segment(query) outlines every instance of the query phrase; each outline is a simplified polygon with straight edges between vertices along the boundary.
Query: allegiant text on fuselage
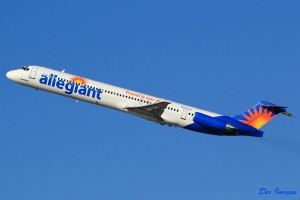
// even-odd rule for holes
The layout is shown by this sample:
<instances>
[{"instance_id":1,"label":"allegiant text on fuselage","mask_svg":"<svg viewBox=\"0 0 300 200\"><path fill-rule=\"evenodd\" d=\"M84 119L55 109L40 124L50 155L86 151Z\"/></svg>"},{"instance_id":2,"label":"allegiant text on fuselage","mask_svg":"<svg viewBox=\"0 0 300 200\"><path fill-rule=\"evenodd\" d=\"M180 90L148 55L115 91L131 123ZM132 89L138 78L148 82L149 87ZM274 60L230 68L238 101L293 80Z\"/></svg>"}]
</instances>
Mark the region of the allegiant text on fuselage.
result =
<instances>
[{"instance_id":1,"label":"allegiant text on fuselage","mask_svg":"<svg viewBox=\"0 0 300 200\"><path fill-rule=\"evenodd\" d=\"M61 90L65 90L65 93L70 95L74 93L77 94L90 97L99 99L100 101L101 97L100 96L102 92L100 89L96 89L89 87L88 87L85 85L79 84L72 82L67 82L66 84L66 81L62 79L57 79L57 75L51 74L48 76L43 74L39 80L40 84L47 85L51 87L55 87Z\"/></svg>"}]
</instances>

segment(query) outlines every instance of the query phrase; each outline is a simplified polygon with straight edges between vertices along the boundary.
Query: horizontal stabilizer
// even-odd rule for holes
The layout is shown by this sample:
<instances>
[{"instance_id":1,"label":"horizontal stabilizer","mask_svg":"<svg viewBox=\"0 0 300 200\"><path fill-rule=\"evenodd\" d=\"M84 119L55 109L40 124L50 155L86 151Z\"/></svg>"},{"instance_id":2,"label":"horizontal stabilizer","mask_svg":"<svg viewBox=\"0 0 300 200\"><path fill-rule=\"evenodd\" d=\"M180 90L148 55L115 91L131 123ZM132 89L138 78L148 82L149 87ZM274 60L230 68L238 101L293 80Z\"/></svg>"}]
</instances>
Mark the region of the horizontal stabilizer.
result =
<instances>
[{"instance_id":1,"label":"horizontal stabilizer","mask_svg":"<svg viewBox=\"0 0 300 200\"><path fill-rule=\"evenodd\" d=\"M264 108L278 110L279 112L280 113L287 116L292 117L294 117L294 115L286 111L287 106L283 106L271 105L260 105Z\"/></svg>"},{"instance_id":2,"label":"horizontal stabilizer","mask_svg":"<svg viewBox=\"0 0 300 200\"><path fill-rule=\"evenodd\" d=\"M289 117L296 117L294 115L288 112L283 112L281 113Z\"/></svg>"}]
</instances>

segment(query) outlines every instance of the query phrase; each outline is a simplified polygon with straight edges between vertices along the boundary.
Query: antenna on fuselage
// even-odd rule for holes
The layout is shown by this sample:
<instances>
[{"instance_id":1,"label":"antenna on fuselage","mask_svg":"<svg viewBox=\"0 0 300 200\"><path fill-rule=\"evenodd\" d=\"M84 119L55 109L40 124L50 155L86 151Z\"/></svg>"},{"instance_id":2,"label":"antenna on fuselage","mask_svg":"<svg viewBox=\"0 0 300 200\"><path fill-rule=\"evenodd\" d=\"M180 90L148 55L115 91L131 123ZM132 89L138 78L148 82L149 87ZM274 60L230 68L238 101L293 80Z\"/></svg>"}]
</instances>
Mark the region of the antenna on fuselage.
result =
<instances>
[{"instance_id":1,"label":"antenna on fuselage","mask_svg":"<svg viewBox=\"0 0 300 200\"><path fill-rule=\"evenodd\" d=\"M64 74L65 70L65 69L63 69L62 71Z\"/></svg>"}]
</instances>

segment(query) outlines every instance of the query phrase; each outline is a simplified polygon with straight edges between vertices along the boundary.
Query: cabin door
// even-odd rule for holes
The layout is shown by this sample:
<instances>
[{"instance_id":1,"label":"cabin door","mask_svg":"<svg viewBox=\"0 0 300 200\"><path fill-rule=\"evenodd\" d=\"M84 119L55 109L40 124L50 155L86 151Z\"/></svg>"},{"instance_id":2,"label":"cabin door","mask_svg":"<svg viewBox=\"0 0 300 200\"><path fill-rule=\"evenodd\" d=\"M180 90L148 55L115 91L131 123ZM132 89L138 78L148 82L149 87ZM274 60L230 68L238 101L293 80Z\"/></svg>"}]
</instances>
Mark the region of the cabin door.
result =
<instances>
[{"instance_id":1,"label":"cabin door","mask_svg":"<svg viewBox=\"0 0 300 200\"><path fill-rule=\"evenodd\" d=\"M32 67L31 72L29 78L34 79L36 78L36 74L38 69L37 67Z\"/></svg>"},{"instance_id":2,"label":"cabin door","mask_svg":"<svg viewBox=\"0 0 300 200\"><path fill-rule=\"evenodd\" d=\"M181 117L181 119L186 120L187 115L188 111L188 109L183 109Z\"/></svg>"}]
</instances>

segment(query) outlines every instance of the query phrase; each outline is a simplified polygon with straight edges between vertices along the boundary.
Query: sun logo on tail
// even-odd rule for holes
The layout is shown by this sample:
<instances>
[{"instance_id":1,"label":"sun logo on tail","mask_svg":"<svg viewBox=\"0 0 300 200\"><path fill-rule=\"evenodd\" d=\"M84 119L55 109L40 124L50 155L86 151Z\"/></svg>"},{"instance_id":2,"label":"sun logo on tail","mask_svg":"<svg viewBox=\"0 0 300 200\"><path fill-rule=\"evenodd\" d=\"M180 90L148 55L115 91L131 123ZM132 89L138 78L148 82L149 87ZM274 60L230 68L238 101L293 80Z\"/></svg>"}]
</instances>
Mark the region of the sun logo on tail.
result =
<instances>
[{"instance_id":1,"label":"sun logo on tail","mask_svg":"<svg viewBox=\"0 0 300 200\"><path fill-rule=\"evenodd\" d=\"M87 83L86 79L81 77L75 76L70 79L70 80L75 83L82 85L86 85Z\"/></svg>"},{"instance_id":2,"label":"sun logo on tail","mask_svg":"<svg viewBox=\"0 0 300 200\"><path fill-rule=\"evenodd\" d=\"M257 129L259 129L264 125L274 118L277 114L273 113L273 111L271 110L266 109L261 106L259 106L259 110L257 110L257 107L255 107L247 112L247 114L241 114L244 116L245 120L238 120L241 122L249 125Z\"/></svg>"}]
</instances>

